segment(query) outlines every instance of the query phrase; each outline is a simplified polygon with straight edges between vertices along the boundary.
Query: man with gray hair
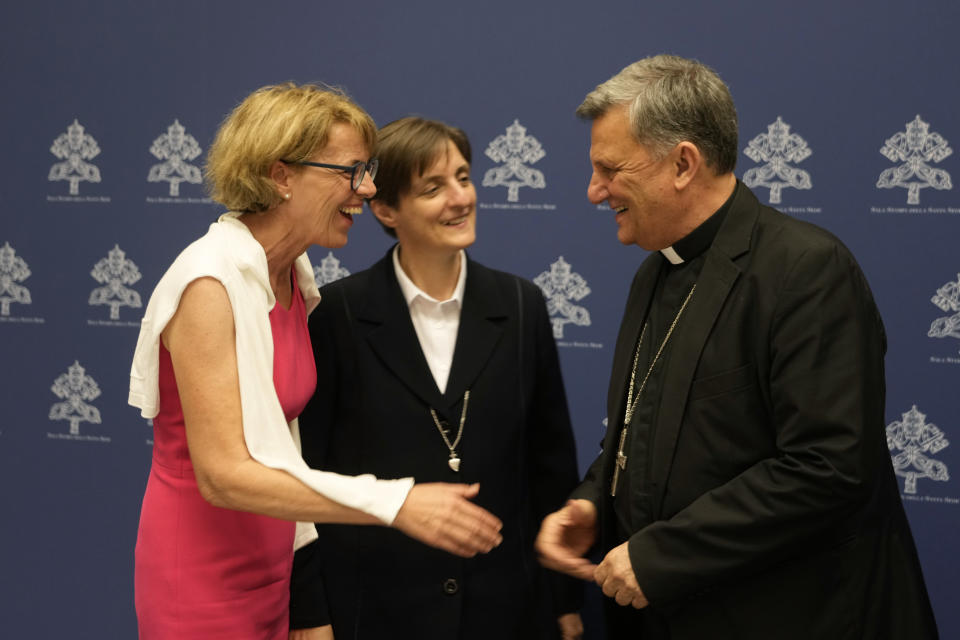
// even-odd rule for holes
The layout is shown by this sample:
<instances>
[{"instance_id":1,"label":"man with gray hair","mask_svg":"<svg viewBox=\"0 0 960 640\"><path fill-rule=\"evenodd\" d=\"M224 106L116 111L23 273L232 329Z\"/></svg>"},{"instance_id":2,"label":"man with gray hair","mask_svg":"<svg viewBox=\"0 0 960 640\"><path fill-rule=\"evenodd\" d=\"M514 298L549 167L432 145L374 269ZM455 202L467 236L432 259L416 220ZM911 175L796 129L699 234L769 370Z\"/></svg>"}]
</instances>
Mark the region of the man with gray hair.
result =
<instances>
[{"instance_id":1,"label":"man with gray hair","mask_svg":"<svg viewBox=\"0 0 960 640\"><path fill-rule=\"evenodd\" d=\"M865 277L850 252L829 232L766 207L733 174L737 153L737 116L729 90L713 70L693 60L663 55L636 61L589 94L576 114L592 122L590 202L606 202L614 212L620 242L652 251L634 276L616 346L607 404L608 426L602 452L564 508L545 518L536 546L547 567L597 582L604 592L609 637L747 639L936 638L936 626L886 444L884 413L884 329ZM584 556L596 545L604 557L596 567Z\"/></svg>"}]
</instances>

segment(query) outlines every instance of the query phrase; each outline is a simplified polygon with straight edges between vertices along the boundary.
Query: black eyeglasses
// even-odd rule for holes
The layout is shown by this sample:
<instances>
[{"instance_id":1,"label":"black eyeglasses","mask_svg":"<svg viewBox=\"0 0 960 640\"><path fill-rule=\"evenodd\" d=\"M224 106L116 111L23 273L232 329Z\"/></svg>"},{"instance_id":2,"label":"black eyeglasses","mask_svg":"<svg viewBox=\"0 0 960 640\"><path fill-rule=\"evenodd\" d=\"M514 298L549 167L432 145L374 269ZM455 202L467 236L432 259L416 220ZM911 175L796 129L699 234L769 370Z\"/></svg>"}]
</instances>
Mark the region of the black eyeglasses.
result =
<instances>
[{"instance_id":1,"label":"black eyeglasses","mask_svg":"<svg viewBox=\"0 0 960 640\"><path fill-rule=\"evenodd\" d=\"M290 161L282 160L286 164L311 166L338 170L350 174L351 186L354 191L358 190L366 174L370 175L371 180L374 180L378 167L378 158L372 158L367 163L360 161L351 166L305 161Z\"/></svg>"}]
</instances>

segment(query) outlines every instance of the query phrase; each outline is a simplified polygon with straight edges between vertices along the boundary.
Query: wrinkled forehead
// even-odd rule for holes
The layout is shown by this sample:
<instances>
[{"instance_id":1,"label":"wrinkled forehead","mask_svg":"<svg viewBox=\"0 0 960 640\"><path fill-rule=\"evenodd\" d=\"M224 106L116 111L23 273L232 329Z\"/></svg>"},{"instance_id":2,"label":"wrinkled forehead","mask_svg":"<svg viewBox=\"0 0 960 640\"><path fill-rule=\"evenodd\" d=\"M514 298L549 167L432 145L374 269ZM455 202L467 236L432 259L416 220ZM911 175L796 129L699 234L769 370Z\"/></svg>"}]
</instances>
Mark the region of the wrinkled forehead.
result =
<instances>
[{"instance_id":1,"label":"wrinkled forehead","mask_svg":"<svg viewBox=\"0 0 960 640\"><path fill-rule=\"evenodd\" d=\"M593 120L591 127L590 146L590 159L596 161L635 153L642 145L635 137L630 127L627 109L623 107L609 110L597 118Z\"/></svg>"}]
</instances>

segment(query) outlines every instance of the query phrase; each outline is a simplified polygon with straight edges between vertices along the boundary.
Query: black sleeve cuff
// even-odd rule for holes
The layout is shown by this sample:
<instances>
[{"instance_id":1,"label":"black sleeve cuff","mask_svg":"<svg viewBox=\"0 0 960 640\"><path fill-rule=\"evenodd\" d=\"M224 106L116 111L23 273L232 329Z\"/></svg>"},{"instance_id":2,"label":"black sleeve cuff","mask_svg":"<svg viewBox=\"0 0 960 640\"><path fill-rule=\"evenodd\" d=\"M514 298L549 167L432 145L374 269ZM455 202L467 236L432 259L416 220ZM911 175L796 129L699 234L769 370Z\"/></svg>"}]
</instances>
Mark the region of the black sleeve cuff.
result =
<instances>
[{"instance_id":1,"label":"black sleeve cuff","mask_svg":"<svg viewBox=\"0 0 960 640\"><path fill-rule=\"evenodd\" d=\"M290 629L300 629L317 627L332 624L327 607L317 542L316 541L295 552L290 587Z\"/></svg>"}]
</instances>

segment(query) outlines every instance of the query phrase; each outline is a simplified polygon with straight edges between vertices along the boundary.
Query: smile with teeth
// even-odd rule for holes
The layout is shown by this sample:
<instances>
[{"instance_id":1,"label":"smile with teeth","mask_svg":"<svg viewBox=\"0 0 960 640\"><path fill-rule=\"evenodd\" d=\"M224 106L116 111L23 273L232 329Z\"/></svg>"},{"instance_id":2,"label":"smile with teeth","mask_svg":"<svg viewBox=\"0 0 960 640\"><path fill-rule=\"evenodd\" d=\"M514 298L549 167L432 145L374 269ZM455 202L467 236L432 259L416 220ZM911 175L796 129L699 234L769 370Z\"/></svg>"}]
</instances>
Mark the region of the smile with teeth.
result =
<instances>
[{"instance_id":1,"label":"smile with teeth","mask_svg":"<svg viewBox=\"0 0 960 640\"><path fill-rule=\"evenodd\" d=\"M339 208L339 212L345 215L351 216L358 215L362 213L362 206L343 206Z\"/></svg>"},{"instance_id":2,"label":"smile with teeth","mask_svg":"<svg viewBox=\"0 0 960 640\"><path fill-rule=\"evenodd\" d=\"M618 207L611 207L615 212L617 214L622 213L627 210L628 206L620 206Z\"/></svg>"},{"instance_id":3,"label":"smile with teeth","mask_svg":"<svg viewBox=\"0 0 960 640\"><path fill-rule=\"evenodd\" d=\"M469 214L447 221L441 223L446 226L455 226L460 224L466 221L469 216Z\"/></svg>"}]
</instances>

